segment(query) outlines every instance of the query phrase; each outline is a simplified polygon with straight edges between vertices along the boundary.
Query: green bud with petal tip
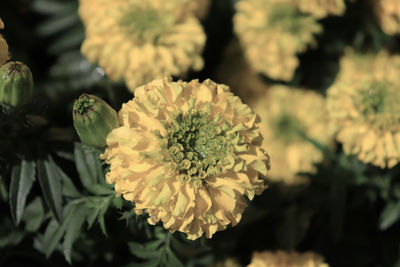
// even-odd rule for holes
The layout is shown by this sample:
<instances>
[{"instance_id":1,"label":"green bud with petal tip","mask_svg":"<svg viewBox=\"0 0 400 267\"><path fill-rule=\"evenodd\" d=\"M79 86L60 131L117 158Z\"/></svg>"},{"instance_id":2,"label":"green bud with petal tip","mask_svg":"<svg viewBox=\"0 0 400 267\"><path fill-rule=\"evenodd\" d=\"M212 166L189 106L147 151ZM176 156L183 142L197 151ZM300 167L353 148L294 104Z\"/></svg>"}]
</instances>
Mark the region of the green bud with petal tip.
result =
<instances>
[{"instance_id":1,"label":"green bud with petal tip","mask_svg":"<svg viewBox=\"0 0 400 267\"><path fill-rule=\"evenodd\" d=\"M14 107L16 107L29 103L32 97L33 83L33 78L30 70L28 66L21 62L16 61L14 62L9 62L5 64L0 67L0 103L1 103Z\"/></svg>"},{"instance_id":2,"label":"green bud with petal tip","mask_svg":"<svg viewBox=\"0 0 400 267\"><path fill-rule=\"evenodd\" d=\"M117 114L115 110L103 100L96 96L88 94L82 94L78 99L74 101L73 108L73 118L74 126L82 142L90 146L101 148L106 146L106 137L111 131L119 126Z\"/></svg>"}]
</instances>

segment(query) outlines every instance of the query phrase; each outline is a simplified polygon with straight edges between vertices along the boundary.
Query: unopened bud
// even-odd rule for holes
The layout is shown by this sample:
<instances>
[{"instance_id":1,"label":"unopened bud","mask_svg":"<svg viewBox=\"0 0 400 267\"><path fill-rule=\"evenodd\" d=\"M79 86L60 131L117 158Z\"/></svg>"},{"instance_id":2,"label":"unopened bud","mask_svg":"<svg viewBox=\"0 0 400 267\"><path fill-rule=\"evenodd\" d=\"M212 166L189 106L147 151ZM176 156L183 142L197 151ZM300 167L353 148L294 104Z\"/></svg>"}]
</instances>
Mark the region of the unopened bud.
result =
<instances>
[{"instance_id":1,"label":"unopened bud","mask_svg":"<svg viewBox=\"0 0 400 267\"><path fill-rule=\"evenodd\" d=\"M30 70L28 66L21 62L16 61L14 62L9 62L0 67L0 103L1 103L14 107L16 107L29 103L32 97L33 83L33 78Z\"/></svg>"},{"instance_id":2,"label":"unopened bud","mask_svg":"<svg viewBox=\"0 0 400 267\"><path fill-rule=\"evenodd\" d=\"M87 94L83 94L78 99L74 101L73 110L73 116L74 126L82 142L90 146L101 148L106 146L106 137L111 131L119 126L117 114L113 108L100 98L96 96Z\"/></svg>"}]
</instances>

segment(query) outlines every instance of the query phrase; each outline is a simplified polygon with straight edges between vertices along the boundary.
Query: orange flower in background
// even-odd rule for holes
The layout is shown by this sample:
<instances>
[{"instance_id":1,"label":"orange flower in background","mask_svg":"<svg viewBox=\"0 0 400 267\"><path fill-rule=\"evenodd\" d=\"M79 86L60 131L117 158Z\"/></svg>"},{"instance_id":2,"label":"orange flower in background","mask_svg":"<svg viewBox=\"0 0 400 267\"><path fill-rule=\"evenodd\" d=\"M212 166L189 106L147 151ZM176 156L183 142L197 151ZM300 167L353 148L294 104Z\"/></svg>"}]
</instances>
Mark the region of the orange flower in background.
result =
<instances>
[{"instance_id":1,"label":"orange flower in background","mask_svg":"<svg viewBox=\"0 0 400 267\"><path fill-rule=\"evenodd\" d=\"M336 81L328 91L327 103L330 117L337 130L337 140L342 143L344 152L348 154L356 154L359 159L365 163L369 163L384 168L391 168L400 161L400 87L400 56L389 55L387 52L383 51L376 55L369 54L365 55L359 55L349 50L342 59L340 72Z\"/></svg>"},{"instance_id":2,"label":"orange flower in background","mask_svg":"<svg viewBox=\"0 0 400 267\"><path fill-rule=\"evenodd\" d=\"M208 79L201 84L196 80L189 82L173 82L167 78L152 82L136 89L134 99L123 105L119 113L120 127L112 131L107 138L108 147L102 157L111 165L106 177L107 183L115 183L115 191L126 199L135 203L135 212L140 214L144 211L149 215L148 222L153 225L161 221L166 229L187 233L189 239L196 239L205 234L209 239L217 231L225 229L228 224L236 225L240 220L246 205L245 195L251 200L254 196L263 192L265 183L259 178L266 175L269 159L267 155L261 147L262 138L259 132L257 115L237 97L232 94L227 86L217 84Z\"/></svg>"},{"instance_id":3,"label":"orange flower in background","mask_svg":"<svg viewBox=\"0 0 400 267\"><path fill-rule=\"evenodd\" d=\"M81 48L82 53L93 63L98 63L112 80L124 79L128 87L132 92L138 86L158 78L169 76L178 76L185 75L190 69L199 70L203 67L203 60L201 56L206 38L205 34L200 23L193 13L196 7L193 3L186 0L167 1L153 0L144 1L140 0L81 0L79 12L85 26L86 36Z\"/></svg>"},{"instance_id":4,"label":"orange flower in background","mask_svg":"<svg viewBox=\"0 0 400 267\"><path fill-rule=\"evenodd\" d=\"M10 58L10 54L9 52L7 43L5 39L0 34L0 66L7 62ZM4 24L0 17L0 29L4 29Z\"/></svg>"},{"instance_id":5,"label":"orange flower in background","mask_svg":"<svg viewBox=\"0 0 400 267\"><path fill-rule=\"evenodd\" d=\"M234 29L244 50L247 59L252 68L261 73L274 79L288 81L292 79L299 62L296 54L305 52L310 45L315 44L315 40L314 35L322 32L322 27L317 21L315 17L302 13L299 10L292 0L241 0L236 5L236 13L234 17Z\"/></svg>"},{"instance_id":6,"label":"orange flower in background","mask_svg":"<svg viewBox=\"0 0 400 267\"><path fill-rule=\"evenodd\" d=\"M312 252L299 253L297 252L287 252L279 251L275 252L266 251L262 252L254 252L253 255L252 260L248 267L327 267L330 265L324 263L324 258Z\"/></svg>"},{"instance_id":7,"label":"orange flower in background","mask_svg":"<svg viewBox=\"0 0 400 267\"><path fill-rule=\"evenodd\" d=\"M266 94L258 99L253 106L256 113L260 116L261 120L260 129L265 141L264 148L267 149L271 156L271 169L267 179L278 182L282 182L289 185L300 183L307 181L303 175L297 174L301 172L314 173L317 171L314 164L321 162L324 158L323 152L312 143L309 139L316 141L325 146L330 148L333 144L333 131L328 122L328 114L326 108L326 103L323 97L313 91L292 88L276 85L269 88Z\"/></svg>"}]
</instances>

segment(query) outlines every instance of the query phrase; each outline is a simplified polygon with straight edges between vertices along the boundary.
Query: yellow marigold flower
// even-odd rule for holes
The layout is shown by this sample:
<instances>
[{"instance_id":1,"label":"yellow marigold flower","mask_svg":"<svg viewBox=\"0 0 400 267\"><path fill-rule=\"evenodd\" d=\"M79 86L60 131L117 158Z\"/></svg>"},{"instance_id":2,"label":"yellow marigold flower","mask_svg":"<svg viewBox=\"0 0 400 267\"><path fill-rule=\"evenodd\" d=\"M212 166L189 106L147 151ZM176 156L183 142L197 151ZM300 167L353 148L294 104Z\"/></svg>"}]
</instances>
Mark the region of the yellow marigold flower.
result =
<instances>
[{"instance_id":1,"label":"yellow marigold flower","mask_svg":"<svg viewBox=\"0 0 400 267\"><path fill-rule=\"evenodd\" d=\"M298 53L304 52L310 44L315 44L314 34L322 32L322 28L314 17L300 12L292 0L241 0L236 5L237 14L234 17L234 27L236 32L245 51L245 54L250 64L255 70L264 74L272 78L287 81L291 80L298 65L299 61L296 55Z\"/></svg>"},{"instance_id":2,"label":"yellow marigold flower","mask_svg":"<svg viewBox=\"0 0 400 267\"><path fill-rule=\"evenodd\" d=\"M254 252L252 260L248 267L328 267L329 265L325 263L323 258L319 255L312 252L299 253L297 252L287 252L279 251L275 252L265 251L263 252Z\"/></svg>"},{"instance_id":3,"label":"yellow marigold flower","mask_svg":"<svg viewBox=\"0 0 400 267\"><path fill-rule=\"evenodd\" d=\"M122 106L119 113L120 127L112 131L107 138L108 147L102 157L111 165L106 177L107 183L115 183L115 191L126 199L135 203L135 213L140 214L144 211L149 214L148 223L153 224L161 221L166 229L187 233L189 239L197 239L204 233L209 239L217 231L225 229L228 224L236 225L240 220L246 204L245 196L251 199L257 194L261 194L264 189L263 179L259 179L259 175L266 175L268 163L268 156L261 147L262 138L258 128L258 118L254 112L237 97L232 94L227 86L217 84L210 80L200 83L196 80L189 82L173 82L169 79L160 79L135 89L135 98Z\"/></svg>"},{"instance_id":4,"label":"yellow marigold flower","mask_svg":"<svg viewBox=\"0 0 400 267\"><path fill-rule=\"evenodd\" d=\"M337 15L335 16L343 15L346 9L346 6L344 0L294 0L296 4L301 11L305 13L309 13L316 17L320 19L326 17L330 15Z\"/></svg>"},{"instance_id":5,"label":"yellow marigold flower","mask_svg":"<svg viewBox=\"0 0 400 267\"><path fill-rule=\"evenodd\" d=\"M206 37L198 19L193 16L192 12L186 12L183 1L137 0L81 0L79 12L86 29L86 37L81 48L82 52L91 62L98 63L113 80L124 78L131 92L138 86L157 78L161 78L165 76L175 76L184 75L189 69L200 70L203 66L203 61L201 55L205 42Z\"/></svg>"},{"instance_id":6,"label":"yellow marigold flower","mask_svg":"<svg viewBox=\"0 0 400 267\"><path fill-rule=\"evenodd\" d=\"M361 161L385 168L391 168L400 161L400 88L400 56L392 56L383 51L376 55L358 55L348 51L346 56L342 58L339 76L336 81L328 91L327 103L330 116L337 129L337 140L343 143L344 152L348 154L356 154Z\"/></svg>"},{"instance_id":7,"label":"yellow marigold flower","mask_svg":"<svg viewBox=\"0 0 400 267\"><path fill-rule=\"evenodd\" d=\"M307 138L310 138L328 147L332 145L333 141L333 132L327 122L328 114L325 107L325 101L323 97L315 92L298 89L294 89L284 86L272 86L268 91L266 96L259 99L254 106L255 112L260 115L261 120L260 129L265 141L264 144L270 153L272 166L268 176L273 181L281 181L288 185L306 182L306 178L296 173L303 172L313 173L317 170L314 164L322 161L324 156L320 149L316 148Z\"/></svg>"},{"instance_id":8,"label":"yellow marigold flower","mask_svg":"<svg viewBox=\"0 0 400 267\"><path fill-rule=\"evenodd\" d=\"M375 13L382 28L387 34L394 35L400 33L400 5L398 0L376 0L372 2L375 6Z\"/></svg>"},{"instance_id":9,"label":"yellow marigold flower","mask_svg":"<svg viewBox=\"0 0 400 267\"><path fill-rule=\"evenodd\" d=\"M4 38L0 34L0 66L7 62L10 58L9 49L8 51L8 46ZM0 17L0 29L4 29L4 24Z\"/></svg>"}]
</instances>

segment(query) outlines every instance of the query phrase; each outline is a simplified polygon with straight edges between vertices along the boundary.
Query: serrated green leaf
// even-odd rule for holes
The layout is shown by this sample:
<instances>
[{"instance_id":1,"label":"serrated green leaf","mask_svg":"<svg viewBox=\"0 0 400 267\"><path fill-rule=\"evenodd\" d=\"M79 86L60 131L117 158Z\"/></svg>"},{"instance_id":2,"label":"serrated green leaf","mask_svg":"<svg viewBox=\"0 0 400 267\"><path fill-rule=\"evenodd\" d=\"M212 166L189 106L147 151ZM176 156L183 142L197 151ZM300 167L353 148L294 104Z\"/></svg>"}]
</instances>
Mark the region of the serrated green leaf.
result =
<instances>
[{"instance_id":1,"label":"serrated green leaf","mask_svg":"<svg viewBox=\"0 0 400 267\"><path fill-rule=\"evenodd\" d=\"M112 201L115 208L120 209L118 210L122 209L123 205L123 201L121 197L117 197L113 198L113 201Z\"/></svg>"},{"instance_id":2,"label":"serrated green leaf","mask_svg":"<svg viewBox=\"0 0 400 267\"><path fill-rule=\"evenodd\" d=\"M64 33L60 36L48 47L48 51L53 54L57 54L57 55L65 51L73 49L80 46L85 36L83 27L81 24L77 24L79 25L75 26Z\"/></svg>"},{"instance_id":3,"label":"serrated green leaf","mask_svg":"<svg viewBox=\"0 0 400 267\"><path fill-rule=\"evenodd\" d=\"M9 201L10 206L11 210L11 214L14 221L17 225L20 223L25 206L27 197L30 191L35 180L36 172L36 167L35 162L32 161L22 160L20 164L13 166L12 170L10 186Z\"/></svg>"},{"instance_id":4,"label":"serrated green leaf","mask_svg":"<svg viewBox=\"0 0 400 267\"><path fill-rule=\"evenodd\" d=\"M92 225L94 220L95 214L97 215L97 220L104 235L109 236L107 234L104 217L107 211L111 201L114 196L112 195L113 196L101 197L90 197L85 204L88 208L92 209L92 213L88 216L88 221L89 229Z\"/></svg>"},{"instance_id":5,"label":"serrated green leaf","mask_svg":"<svg viewBox=\"0 0 400 267\"><path fill-rule=\"evenodd\" d=\"M46 159L42 159L38 160L37 164L38 168L38 174L39 182L43 192L44 198L48 206L59 221L63 220L62 219L62 193L61 178L65 175L63 171L58 167L50 155L47 155Z\"/></svg>"},{"instance_id":6,"label":"serrated green leaf","mask_svg":"<svg viewBox=\"0 0 400 267\"><path fill-rule=\"evenodd\" d=\"M400 202L389 202L384 209L380 216L379 222L379 226L380 230L385 230L387 229L400 219Z\"/></svg>"},{"instance_id":7,"label":"serrated green leaf","mask_svg":"<svg viewBox=\"0 0 400 267\"><path fill-rule=\"evenodd\" d=\"M99 152L96 150L88 146L79 143L75 143L74 151L75 159L77 170L79 174L80 179L84 187L89 191L96 194L94 187L94 185L98 184L100 180L104 180L104 174L101 166L101 162L99 158Z\"/></svg>"},{"instance_id":8,"label":"serrated green leaf","mask_svg":"<svg viewBox=\"0 0 400 267\"><path fill-rule=\"evenodd\" d=\"M36 31L38 35L45 36L49 36L61 31L68 29L72 25L80 22L78 15L76 12L69 12L64 14L55 16L48 19L39 26Z\"/></svg>"},{"instance_id":9,"label":"serrated green leaf","mask_svg":"<svg viewBox=\"0 0 400 267\"><path fill-rule=\"evenodd\" d=\"M183 267L185 267L184 266L181 261L177 258L173 251L168 247L167 247L166 251L167 253L165 259L166 259L165 266Z\"/></svg>"},{"instance_id":10,"label":"serrated green leaf","mask_svg":"<svg viewBox=\"0 0 400 267\"><path fill-rule=\"evenodd\" d=\"M27 205L24 211L22 219L25 221L25 229L29 232L36 232L40 227L44 219L45 215L45 211L43 205L42 200L40 197L36 197L29 205Z\"/></svg>"},{"instance_id":11,"label":"serrated green leaf","mask_svg":"<svg viewBox=\"0 0 400 267\"><path fill-rule=\"evenodd\" d=\"M93 194L98 195L108 195L115 194L115 192L112 185L106 185L96 184L92 186L91 191Z\"/></svg>"},{"instance_id":12,"label":"serrated green leaf","mask_svg":"<svg viewBox=\"0 0 400 267\"><path fill-rule=\"evenodd\" d=\"M76 205L67 205L64 209L64 219L60 225L55 218L51 220L46 229L44 235L42 245L42 252L46 254L47 259L51 255L56 247L60 242L65 233L67 227L71 221L75 219L72 215L76 209Z\"/></svg>"},{"instance_id":13,"label":"serrated green leaf","mask_svg":"<svg viewBox=\"0 0 400 267\"><path fill-rule=\"evenodd\" d=\"M161 251L149 249L145 249L147 248L141 244L134 242L130 242L129 244L128 242L129 249L133 255L134 255L139 258L144 259L155 259L153 258L159 259L162 255Z\"/></svg>"},{"instance_id":14,"label":"serrated green leaf","mask_svg":"<svg viewBox=\"0 0 400 267\"><path fill-rule=\"evenodd\" d=\"M70 221L66 229L66 232L64 238L63 247L63 251L65 258L70 265L72 262L71 256L72 254L72 248L73 244L78 237L86 217L88 211L84 205L78 207L72 215L70 216L74 218L74 219Z\"/></svg>"},{"instance_id":15,"label":"serrated green leaf","mask_svg":"<svg viewBox=\"0 0 400 267\"><path fill-rule=\"evenodd\" d=\"M62 191L64 196L74 198L78 198L82 197L82 195L77 189L70 178L68 176L64 175L63 174L62 179L63 188Z\"/></svg>"},{"instance_id":16,"label":"serrated green leaf","mask_svg":"<svg viewBox=\"0 0 400 267\"><path fill-rule=\"evenodd\" d=\"M32 4L32 9L37 12L39 13L46 14L67 13L68 13L77 9L77 3L72 1L68 2L63 1L65 2L50 0L34 0Z\"/></svg>"}]
</instances>

